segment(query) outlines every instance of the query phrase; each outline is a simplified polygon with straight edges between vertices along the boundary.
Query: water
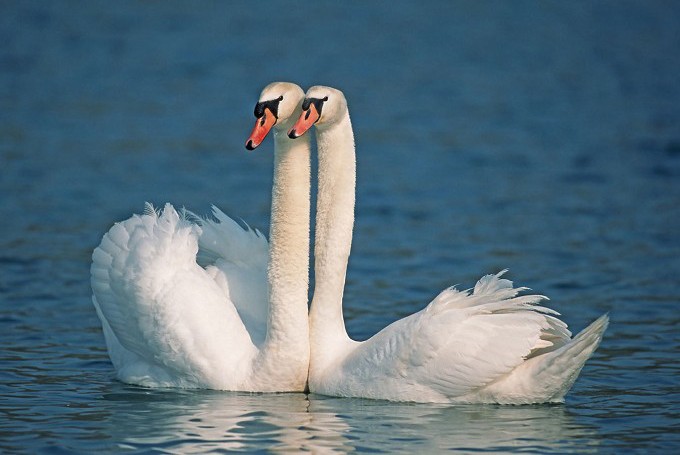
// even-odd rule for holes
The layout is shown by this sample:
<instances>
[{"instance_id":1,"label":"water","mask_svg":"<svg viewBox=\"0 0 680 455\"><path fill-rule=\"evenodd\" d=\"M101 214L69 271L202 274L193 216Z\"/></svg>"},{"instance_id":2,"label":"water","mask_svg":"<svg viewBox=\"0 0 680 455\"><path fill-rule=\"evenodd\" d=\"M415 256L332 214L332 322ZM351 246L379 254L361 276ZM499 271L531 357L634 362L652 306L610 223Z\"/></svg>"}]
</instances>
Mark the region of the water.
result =
<instances>
[{"instance_id":1,"label":"water","mask_svg":"<svg viewBox=\"0 0 680 455\"><path fill-rule=\"evenodd\" d=\"M669 453L680 448L680 285L680 9L675 2L611 2L434 2L308 3L190 2L4 2L0 8L0 208L4 214L0 232L0 452L164 451L177 453L232 451L432 452L437 450L618 453L623 450ZM548 295L574 331L608 310L613 321L600 348L586 366L564 405L512 407L403 404L291 394L275 395L141 389L116 382L89 296L89 254L112 223L142 210L144 201L169 202L207 214L211 203L267 231L272 165L271 142L252 154L242 148L252 125L252 108L262 86L273 80L294 80L304 87L319 83L341 87L349 99L358 147L357 221L345 301L348 331L362 340L394 320L419 309L447 285L472 286L481 275L510 267L510 279Z\"/></svg>"}]
</instances>

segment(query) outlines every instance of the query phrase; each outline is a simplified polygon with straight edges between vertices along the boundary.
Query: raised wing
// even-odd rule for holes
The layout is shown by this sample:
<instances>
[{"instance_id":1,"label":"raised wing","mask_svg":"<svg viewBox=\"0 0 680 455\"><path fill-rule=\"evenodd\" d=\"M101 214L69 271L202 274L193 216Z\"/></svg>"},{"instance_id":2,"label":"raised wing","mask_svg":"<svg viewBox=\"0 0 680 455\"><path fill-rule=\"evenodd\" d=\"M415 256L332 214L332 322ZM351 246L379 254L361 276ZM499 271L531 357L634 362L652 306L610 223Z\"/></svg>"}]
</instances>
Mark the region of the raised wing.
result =
<instances>
[{"instance_id":1,"label":"raised wing","mask_svg":"<svg viewBox=\"0 0 680 455\"><path fill-rule=\"evenodd\" d=\"M159 215L149 206L143 216L136 215L123 222L115 224L103 238L101 244L94 250L91 271L91 280L95 302L105 330L111 329L107 341L112 359L118 359L117 372L121 380L144 385L194 387L230 388L230 384L239 382L239 367L254 356L257 351L236 309L223 288L218 285L209 272L197 264L196 259L201 228L183 218L168 204ZM111 352L119 347L125 348L126 353ZM116 342L109 342L112 333Z\"/></svg>"},{"instance_id":2,"label":"raised wing","mask_svg":"<svg viewBox=\"0 0 680 455\"><path fill-rule=\"evenodd\" d=\"M213 278L235 306L255 344L260 345L265 339L269 305L267 279L268 254L269 248L266 238L258 230L249 228L244 222L243 227L214 206L212 207L214 219L201 219L192 214L202 226L199 242L198 262L204 265Z\"/></svg>"}]
</instances>

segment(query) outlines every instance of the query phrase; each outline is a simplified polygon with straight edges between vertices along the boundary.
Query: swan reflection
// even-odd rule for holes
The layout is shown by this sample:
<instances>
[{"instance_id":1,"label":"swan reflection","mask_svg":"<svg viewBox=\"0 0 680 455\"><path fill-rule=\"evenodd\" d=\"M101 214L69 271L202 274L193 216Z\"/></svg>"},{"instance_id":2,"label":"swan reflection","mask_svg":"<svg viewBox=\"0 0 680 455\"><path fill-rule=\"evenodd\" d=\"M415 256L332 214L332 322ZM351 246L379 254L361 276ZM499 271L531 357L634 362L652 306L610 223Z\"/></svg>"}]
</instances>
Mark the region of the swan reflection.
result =
<instances>
[{"instance_id":1,"label":"swan reflection","mask_svg":"<svg viewBox=\"0 0 680 455\"><path fill-rule=\"evenodd\" d=\"M128 393L107 395L108 399L119 401L122 406L136 408L127 410L118 409L111 416L114 431L120 434L121 448L158 449L181 453L260 450L264 447L275 453L306 451L321 453L337 451L346 452L353 449L345 435L351 427L331 409L309 412L310 400L302 393L259 394L206 391L163 391L128 388ZM124 416L124 420L116 421L118 416Z\"/></svg>"},{"instance_id":2,"label":"swan reflection","mask_svg":"<svg viewBox=\"0 0 680 455\"><path fill-rule=\"evenodd\" d=\"M394 450L406 444L411 448L418 448L427 452L447 450L470 451L482 450L505 451L519 448L541 450L566 450L578 447L580 451L587 450L586 444L592 444L594 431L589 427L575 423L567 408L563 405L511 406L491 405L446 405L407 403L398 403L370 400L333 398L310 396L310 414L320 413L348 416L345 421L351 428L346 436L356 450Z\"/></svg>"},{"instance_id":3,"label":"swan reflection","mask_svg":"<svg viewBox=\"0 0 680 455\"><path fill-rule=\"evenodd\" d=\"M574 420L566 405L519 406L477 405L457 406L390 402L374 400L339 398L294 393L278 394L256 394L202 391L162 391L125 387L124 392L105 395L116 407L106 420L112 425L111 433L119 448L142 450L156 449L181 453L264 450L276 453L308 451L314 453L343 453L355 451L397 451L406 446L429 452L447 450L471 451L482 450L503 451L517 449L587 451L596 439L592 428Z\"/></svg>"}]
</instances>

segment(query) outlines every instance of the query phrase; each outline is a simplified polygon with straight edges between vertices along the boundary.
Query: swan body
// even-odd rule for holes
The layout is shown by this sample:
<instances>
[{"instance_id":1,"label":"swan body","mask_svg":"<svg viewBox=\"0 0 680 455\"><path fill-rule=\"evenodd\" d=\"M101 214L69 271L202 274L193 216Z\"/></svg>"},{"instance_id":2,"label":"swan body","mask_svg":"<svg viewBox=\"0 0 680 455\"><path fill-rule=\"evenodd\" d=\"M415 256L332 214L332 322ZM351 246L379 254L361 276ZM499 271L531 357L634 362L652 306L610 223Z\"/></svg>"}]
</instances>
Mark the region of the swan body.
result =
<instances>
[{"instance_id":1,"label":"swan body","mask_svg":"<svg viewBox=\"0 0 680 455\"><path fill-rule=\"evenodd\" d=\"M270 244L258 231L240 225L214 207L214 219L200 220L192 214L179 214L169 203L158 213L149 205L144 215L136 215L111 227L94 251L91 272L94 305L101 321L109 354L119 379L125 382L150 387L204 388L260 392L279 391L304 391L306 384L309 356L307 297L308 288L309 234L310 144L307 140L297 144L284 134L299 113L304 94L298 86L288 83L274 83L265 88L256 107L257 122L246 148L257 148L272 127L275 135L275 163L270 236Z\"/></svg>"},{"instance_id":2,"label":"swan body","mask_svg":"<svg viewBox=\"0 0 680 455\"><path fill-rule=\"evenodd\" d=\"M503 272L481 278L472 290L446 289L421 311L395 322L364 342L353 341L347 336L342 315L342 300L347 263L350 252L354 214L356 166L353 134L345 97L339 90L317 85L307 92L301 116L288 134L293 138L303 135L312 125L316 126L319 168L315 246L315 288L310 311L311 354L309 376L309 391L326 395L420 402L525 404L562 401L587 360L597 347L608 324L608 315L603 315L574 338L556 311L537 304L545 297L523 293L527 288L515 288L510 280L502 278Z\"/></svg>"}]
</instances>

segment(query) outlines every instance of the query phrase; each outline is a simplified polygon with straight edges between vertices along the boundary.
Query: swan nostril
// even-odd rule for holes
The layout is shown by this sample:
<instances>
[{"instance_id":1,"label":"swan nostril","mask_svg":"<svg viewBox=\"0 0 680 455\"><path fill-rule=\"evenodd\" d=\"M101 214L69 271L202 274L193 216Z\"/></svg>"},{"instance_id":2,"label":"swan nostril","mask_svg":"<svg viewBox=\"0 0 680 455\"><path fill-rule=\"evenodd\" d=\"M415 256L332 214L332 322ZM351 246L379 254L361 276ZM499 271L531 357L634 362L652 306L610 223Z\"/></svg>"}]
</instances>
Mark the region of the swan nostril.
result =
<instances>
[{"instance_id":1,"label":"swan nostril","mask_svg":"<svg viewBox=\"0 0 680 455\"><path fill-rule=\"evenodd\" d=\"M250 138L245 145L246 149L250 150L254 150L256 148L253 146L253 142Z\"/></svg>"},{"instance_id":2,"label":"swan nostril","mask_svg":"<svg viewBox=\"0 0 680 455\"><path fill-rule=\"evenodd\" d=\"M296 139L298 137L296 132L295 129L293 129L288 133L288 137L292 139Z\"/></svg>"}]
</instances>

